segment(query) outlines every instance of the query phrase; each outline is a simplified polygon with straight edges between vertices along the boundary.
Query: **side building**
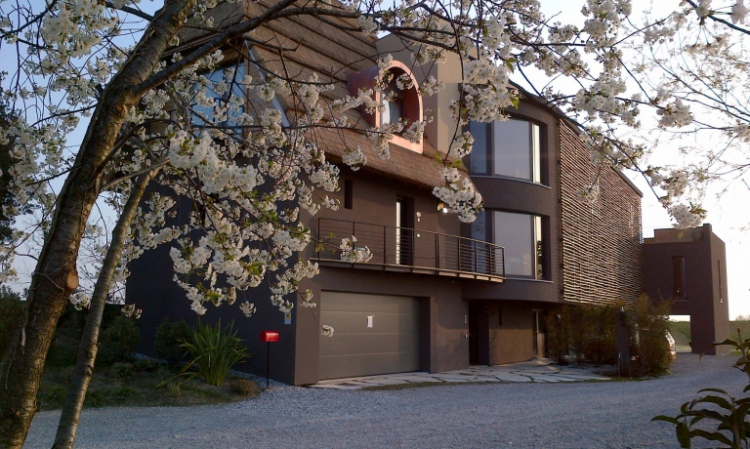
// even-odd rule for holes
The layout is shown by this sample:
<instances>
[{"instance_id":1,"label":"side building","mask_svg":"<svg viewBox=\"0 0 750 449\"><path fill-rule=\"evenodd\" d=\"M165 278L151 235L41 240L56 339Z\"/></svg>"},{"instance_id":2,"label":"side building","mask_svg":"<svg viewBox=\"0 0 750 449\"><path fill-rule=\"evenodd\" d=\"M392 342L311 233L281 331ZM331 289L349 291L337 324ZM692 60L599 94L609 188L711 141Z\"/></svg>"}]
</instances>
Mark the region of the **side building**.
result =
<instances>
[{"instance_id":1,"label":"side building","mask_svg":"<svg viewBox=\"0 0 750 449\"><path fill-rule=\"evenodd\" d=\"M435 119L426 126L423 142L416 144L396 135L390 143L390 160L383 161L371 149L372 141L361 135L320 131L315 137L329 159L340 162L347 148L361 147L369 163L356 173L341 163L340 191L330 196L341 201L340 211L321 210L315 217L302 213L300 218L322 244L303 255L320 263L320 275L303 282L299 290L312 290L317 308L296 308L286 317L270 305L266 285L238 294L238 300L255 302L259 311L249 320L232 307L210 308L202 320L233 321L254 355L239 369L265 374L265 349L257 336L264 330L279 331L281 339L272 349L271 377L290 384L305 385L328 379L414 371L437 372L465 368L473 364L499 364L545 356L544 314L562 303L603 303L632 300L643 292L640 192L618 170L594 165L574 126L564 116L522 91L519 108L508 110L509 121L468 124L476 142L464 169L484 198L484 210L472 224L461 224L431 192L441 184L436 157L445 157L458 126L449 113L450 102L461 98L460 61L449 56L443 65L419 65L414 62L412 51L393 35L377 40L309 18L291 18L269 25L249 40L247 71L318 73L321 79L335 79L347 88L330 92L330 100L374 83L379 56L392 54L390 72L411 77L415 86L378 101L388 102L385 114L353 111L349 120L374 125L401 117L412 122L429 113ZM182 290L174 285L168 245L146 253L131 265L127 298L143 310L141 352L153 355L154 330L163 319L196 321ZM336 248L342 238L353 235L374 254L370 263L342 263ZM446 85L438 94L422 98L417 87L431 75ZM600 192L595 201L583 201L578 193L595 182ZM336 329L333 337L320 336L323 323ZM295 112L291 104L278 104L290 118ZM273 46L282 43L286 49L283 62ZM180 211L179 217L186 219L189 210Z\"/></svg>"},{"instance_id":2,"label":"side building","mask_svg":"<svg viewBox=\"0 0 750 449\"><path fill-rule=\"evenodd\" d=\"M646 293L655 300L672 299L672 315L690 316L691 342L692 353L723 354L732 351L729 346L710 347L714 342L723 341L730 336L726 254L725 243L714 233L710 224L705 224L701 227L688 229L658 229L654 231L654 237L646 239L644 248L646 260L645 267Z\"/></svg>"}]
</instances>

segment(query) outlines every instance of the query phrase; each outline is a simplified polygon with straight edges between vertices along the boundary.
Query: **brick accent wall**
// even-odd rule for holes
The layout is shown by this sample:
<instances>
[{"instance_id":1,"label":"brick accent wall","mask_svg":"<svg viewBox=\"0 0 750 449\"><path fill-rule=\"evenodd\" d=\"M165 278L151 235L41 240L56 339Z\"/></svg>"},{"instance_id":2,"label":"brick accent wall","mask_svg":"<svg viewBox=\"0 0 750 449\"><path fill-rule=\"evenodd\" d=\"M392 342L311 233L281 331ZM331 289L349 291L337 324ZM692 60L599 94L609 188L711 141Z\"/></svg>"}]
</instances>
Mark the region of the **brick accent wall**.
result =
<instances>
[{"instance_id":1,"label":"brick accent wall","mask_svg":"<svg viewBox=\"0 0 750 449\"><path fill-rule=\"evenodd\" d=\"M562 272L562 299L571 302L605 304L623 300L631 302L644 291L642 230L641 225L641 197L615 170L606 167L599 170L590 162L590 152L580 140L577 132L561 119L560 124L561 228ZM597 179L598 172L600 192L598 199L593 205L584 201L578 196L584 187Z\"/></svg>"}]
</instances>

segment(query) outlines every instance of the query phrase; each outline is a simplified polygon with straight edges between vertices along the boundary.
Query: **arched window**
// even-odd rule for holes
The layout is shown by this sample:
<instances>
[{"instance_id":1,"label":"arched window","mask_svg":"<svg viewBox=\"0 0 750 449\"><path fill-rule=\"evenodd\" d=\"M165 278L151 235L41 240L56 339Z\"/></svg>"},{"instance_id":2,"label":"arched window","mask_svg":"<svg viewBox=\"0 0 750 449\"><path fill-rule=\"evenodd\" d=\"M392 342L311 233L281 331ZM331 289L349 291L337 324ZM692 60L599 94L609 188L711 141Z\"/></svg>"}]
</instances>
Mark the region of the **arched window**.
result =
<instances>
[{"instance_id":1,"label":"arched window","mask_svg":"<svg viewBox=\"0 0 750 449\"><path fill-rule=\"evenodd\" d=\"M418 83L406 65L394 59L386 69L388 71L387 86L382 92L375 92L374 100L384 106L383 111L377 110L373 113L368 113L363 105L358 111L369 125L375 127L388 123L397 124L400 120L404 125L404 132L413 122L419 122L423 121L422 99L418 89ZM366 70L351 74L348 79L348 89L351 95L358 95L360 90L374 89L381 67L375 66ZM418 153L422 153L422 142L415 143L395 134L391 143Z\"/></svg>"}]
</instances>

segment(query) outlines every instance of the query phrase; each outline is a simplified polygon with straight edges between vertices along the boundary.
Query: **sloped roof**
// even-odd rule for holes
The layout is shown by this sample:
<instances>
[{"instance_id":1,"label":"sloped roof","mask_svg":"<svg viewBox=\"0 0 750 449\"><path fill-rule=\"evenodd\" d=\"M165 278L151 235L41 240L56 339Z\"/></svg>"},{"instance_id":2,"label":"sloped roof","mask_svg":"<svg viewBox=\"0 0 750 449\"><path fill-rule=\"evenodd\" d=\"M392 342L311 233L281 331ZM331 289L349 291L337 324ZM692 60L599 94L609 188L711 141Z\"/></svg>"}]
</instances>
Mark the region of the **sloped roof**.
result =
<instances>
[{"instance_id":1,"label":"sloped roof","mask_svg":"<svg viewBox=\"0 0 750 449\"><path fill-rule=\"evenodd\" d=\"M326 104L350 94L346 86L348 75L377 66L378 55L375 38L368 37L356 30L359 26L356 20L333 17L294 16L271 21L246 36L246 43L251 52L250 57L262 70L249 70L254 78L271 76L275 74L304 81L316 73L319 80L335 82L335 89L321 93L321 98ZM366 171L373 171L405 181L428 187L440 186L445 183L438 173L439 166L435 161L437 150L424 139L422 155L391 143L390 160L383 160L372 150L373 142L359 131L316 129L310 139L316 142L333 161L340 161L347 149L359 147L367 158ZM264 0L259 2L250 1L221 4L212 11L215 27L222 28L237 23L250 17L256 17L273 4L274 0ZM189 26L181 32L182 49L208 40L213 35L196 25L193 29ZM297 115L294 98L277 96L281 107L290 118ZM357 110L346 111L350 123L361 130L369 127ZM271 107L258 99L251 99L255 107Z\"/></svg>"}]
</instances>

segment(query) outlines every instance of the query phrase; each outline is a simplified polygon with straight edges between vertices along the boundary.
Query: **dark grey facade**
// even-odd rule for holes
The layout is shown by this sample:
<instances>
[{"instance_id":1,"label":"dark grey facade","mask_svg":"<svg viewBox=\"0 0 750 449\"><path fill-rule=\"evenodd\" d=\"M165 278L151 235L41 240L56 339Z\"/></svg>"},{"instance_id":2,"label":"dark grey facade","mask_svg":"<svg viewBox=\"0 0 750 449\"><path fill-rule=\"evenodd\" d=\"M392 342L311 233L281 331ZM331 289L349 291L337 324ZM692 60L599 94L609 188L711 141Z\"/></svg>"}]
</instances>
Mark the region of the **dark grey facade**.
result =
<instances>
[{"instance_id":1,"label":"dark grey facade","mask_svg":"<svg viewBox=\"0 0 750 449\"><path fill-rule=\"evenodd\" d=\"M565 302L614 301L615 292L605 298L579 289L565 293L565 253L578 264L575 275L590 278L589 268L580 269L580 261L591 256L565 243L584 232L574 227L563 233L564 216L574 217L581 212L570 208L580 184L563 182L568 179L587 181L595 168L586 158L563 171L564 151L588 152L560 113L541 105L523 91L519 108L506 111L526 135L502 134L501 123L488 124L485 146L476 143L472 158L485 156L494 168L480 174L471 162L462 175L469 176L483 197L485 210L475 224L461 224L455 215L443 213L432 189L443 184L434 159L446 157L456 126L448 107L461 96L459 60L449 55L446 65L413 68L416 85L432 74L447 85L439 94L419 100L419 105L434 112L435 120L426 126L423 142L416 145L399 136L391 141L389 161L384 161L371 152L372 140L352 132L345 145L339 135L316 134L318 142L331 160L340 162L347 146L362 146L369 163L357 173L341 164L341 190L331 195L343 205L336 213L324 208L315 217L302 212L300 218L324 249L310 247L303 257L319 262L320 275L302 282L299 291L312 290L317 308L296 307L286 318L271 305L266 285L237 295L256 304L258 312L248 320L234 307L210 308L202 320L234 322L254 355L238 369L265 374L265 346L258 341L261 330L280 331L280 342L272 345L271 377L300 386L331 378L415 370L437 372L465 368L473 364L501 364L545 356L543 316L550 308ZM288 54L289 60L325 75L328 58L336 58L346 68L334 73L351 89L367 86L378 54L392 54L399 71L414 67L411 55L397 38L387 37L375 42L337 30L326 34L304 22L293 28L273 31L301 44L299 51ZM163 318L197 320L182 292L174 283L168 246L148 252L132 264L127 289L128 300L143 309L141 352L153 355L153 333ZM605 198L626 198L631 205L629 234L640 243L640 192L613 170L606 168ZM369 263L342 263L335 250L342 238L355 236L374 253ZM622 272L605 251L598 260L585 266L599 266L598 278L614 284ZM601 207L588 221L608 220L606 228L627 227L627 218L617 209ZM503 162L499 148L507 141L528 142L528 155ZM272 70L279 57L260 45L252 49ZM324 56L307 44L306 33L331 47ZM629 256L628 270L640 273L640 251ZM321 325L333 325L334 337L321 336ZM191 205L183 205L177 220L185 220ZM600 228L587 225L585 232L600 235ZM362 119L377 122L378 117L361 114ZM415 103L404 106L414 112Z\"/></svg>"},{"instance_id":2,"label":"dark grey facade","mask_svg":"<svg viewBox=\"0 0 750 449\"><path fill-rule=\"evenodd\" d=\"M729 352L732 348L725 346L710 348L713 342L726 340L730 335L725 243L714 233L710 224L705 224L701 227L681 230L677 229L655 229L654 237L644 240L646 293L654 300L672 300L672 315L689 315L691 326L691 345L693 353L721 354Z\"/></svg>"}]
</instances>

